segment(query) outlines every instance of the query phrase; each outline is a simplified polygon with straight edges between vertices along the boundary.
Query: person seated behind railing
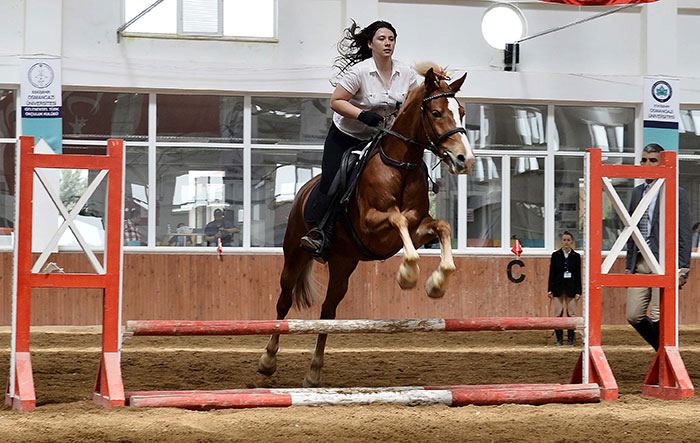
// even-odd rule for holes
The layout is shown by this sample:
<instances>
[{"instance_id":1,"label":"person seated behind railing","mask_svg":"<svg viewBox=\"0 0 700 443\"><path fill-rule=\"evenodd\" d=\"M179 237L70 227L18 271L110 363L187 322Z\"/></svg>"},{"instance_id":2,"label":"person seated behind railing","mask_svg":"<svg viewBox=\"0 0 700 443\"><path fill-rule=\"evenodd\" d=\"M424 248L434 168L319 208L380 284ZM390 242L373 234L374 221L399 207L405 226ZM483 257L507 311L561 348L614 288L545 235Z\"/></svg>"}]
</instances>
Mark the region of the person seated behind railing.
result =
<instances>
[{"instance_id":1,"label":"person seated behind railing","mask_svg":"<svg viewBox=\"0 0 700 443\"><path fill-rule=\"evenodd\" d=\"M193 242L190 234L192 229L183 223L178 223L176 230L176 234L172 235L168 243L169 246L192 246Z\"/></svg>"},{"instance_id":2,"label":"person seated behind railing","mask_svg":"<svg viewBox=\"0 0 700 443\"><path fill-rule=\"evenodd\" d=\"M205 239L209 246L217 246L218 240L216 239L221 239L222 246L232 246L233 234L241 231L234 226L232 222L224 219L224 212L220 209L216 209L214 212L215 219L207 224L204 231Z\"/></svg>"},{"instance_id":3,"label":"person seated behind railing","mask_svg":"<svg viewBox=\"0 0 700 443\"><path fill-rule=\"evenodd\" d=\"M138 225L138 217L139 213L137 208L131 208L125 210L124 231L124 245L129 246L139 246L143 245L142 238Z\"/></svg>"}]
</instances>

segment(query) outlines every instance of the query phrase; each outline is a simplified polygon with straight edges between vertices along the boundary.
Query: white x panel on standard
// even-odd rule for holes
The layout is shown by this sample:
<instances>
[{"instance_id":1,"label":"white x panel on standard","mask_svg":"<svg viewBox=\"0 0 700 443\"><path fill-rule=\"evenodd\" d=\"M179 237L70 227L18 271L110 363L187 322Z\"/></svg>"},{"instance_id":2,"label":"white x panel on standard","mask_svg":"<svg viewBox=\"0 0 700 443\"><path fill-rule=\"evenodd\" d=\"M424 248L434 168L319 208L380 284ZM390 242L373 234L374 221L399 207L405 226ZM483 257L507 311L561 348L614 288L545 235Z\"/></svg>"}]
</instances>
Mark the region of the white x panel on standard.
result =
<instances>
[{"instance_id":1,"label":"white x panel on standard","mask_svg":"<svg viewBox=\"0 0 700 443\"><path fill-rule=\"evenodd\" d=\"M652 184L639 203L632 215L630 216L625 205L621 200L610 179L603 176L603 188L610 198L613 206L621 219L625 227L620 234L603 263L601 273L607 274L610 270L619 254L625 246L631 235L637 245L645 260L652 270L652 274L664 274L663 268L652 252L642 235L637 225L652 202L656 198L665 182L665 179L655 179ZM663 217L663 207L660 208L660 217ZM663 261L663 254L660 255Z\"/></svg>"},{"instance_id":2,"label":"white x panel on standard","mask_svg":"<svg viewBox=\"0 0 700 443\"><path fill-rule=\"evenodd\" d=\"M101 170L96 177L89 185L72 210L69 214L59 195L51 186L41 170L37 168L35 172L53 202L60 213L64 220L51 239L32 268L32 273L39 273L42 267L51 254L53 249L56 247L61 236L68 227L71 230L95 270L98 274L105 274L105 270L81 234L74 221L85 204L95 191L107 174L108 170Z\"/></svg>"}]
</instances>

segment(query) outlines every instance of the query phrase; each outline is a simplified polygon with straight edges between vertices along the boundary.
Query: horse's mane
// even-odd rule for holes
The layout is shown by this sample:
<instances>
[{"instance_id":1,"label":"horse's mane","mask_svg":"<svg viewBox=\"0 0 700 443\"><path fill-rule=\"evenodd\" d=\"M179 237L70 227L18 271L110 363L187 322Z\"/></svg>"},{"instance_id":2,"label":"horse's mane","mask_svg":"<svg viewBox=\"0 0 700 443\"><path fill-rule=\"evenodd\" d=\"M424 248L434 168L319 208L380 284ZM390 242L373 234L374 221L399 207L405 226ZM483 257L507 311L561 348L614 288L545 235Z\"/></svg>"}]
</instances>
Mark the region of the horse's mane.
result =
<instances>
[{"instance_id":1,"label":"horse's mane","mask_svg":"<svg viewBox=\"0 0 700 443\"><path fill-rule=\"evenodd\" d=\"M413 68L419 75L424 76L430 68L432 68L434 72L438 72L441 69L439 65L433 62L429 61L424 61L426 62L420 62L415 64Z\"/></svg>"},{"instance_id":2,"label":"horse's mane","mask_svg":"<svg viewBox=\"0 0 700 443\"><path fill-rule=\"evenodd\" d=\"M419 104L422 98L425 94L425 85L423 81L420 86L410 91L404 104L397 115L397 119L403 114L411 109L416 105ZM428 61L424 62L416 63L413 68L418 75L424 77L428 70L432 68L434 72L438 72L442 69L438 64ZM447 83L443 80L439 80L439 84L440 88L448 88Z\"/></svg>"}]
</instances>

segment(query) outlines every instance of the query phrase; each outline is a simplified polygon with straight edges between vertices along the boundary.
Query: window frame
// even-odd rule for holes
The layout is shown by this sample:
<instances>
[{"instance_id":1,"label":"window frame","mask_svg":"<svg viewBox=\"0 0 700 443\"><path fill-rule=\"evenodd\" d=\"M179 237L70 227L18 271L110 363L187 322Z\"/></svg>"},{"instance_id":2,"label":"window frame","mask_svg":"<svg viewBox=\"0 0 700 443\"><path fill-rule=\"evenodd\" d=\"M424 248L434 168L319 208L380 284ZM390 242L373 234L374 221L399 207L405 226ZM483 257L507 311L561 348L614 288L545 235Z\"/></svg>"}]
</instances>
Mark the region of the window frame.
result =
<instances>
[{"instance_id":1,"label":"window frame","mask_svg":"<svg viewBox=\"0 0 700 443\"><path fill-rule=\"evenodd\" d=\"M220 25L220 34L186 33L181 33L181 0L174 0L177 2L176 23L176 33L170 33L134 31L129 31L128 27L119 33L121 37L138 38L163 39L168 40L185 40L246 42L255 43L279 43L279 39L278 35L279 28L278 24L279 10L278 0L273 0L273 15L272 19L273 27L273 33L272 37L224 35L224 25L223 0L218 0L222 4L219 15ZM121 22L125 24L128 20L126 18L126 2L129 0L122 0L121 5Z\"/></svg>"},{"instance_id":2,"label":"window frame","mask_svg":"<svg viewBox=\"0 0 700 443\"><path fill-rule=\"evenodd\" d=\"M179 90L163 92L148 91L148 136L146 140L134 141L125 141L125 147L139 147L148 149L148 225L146 246L126 246L125 251L144 253L216 253L213 247L179 246L156 246L157 172L156 153L157 147L203 146L243 149L243 203L242 246L224 248L227 253L246 254L281 254L282 247L251 247L251 205L252 167L251 154L253 149L286 150L298 151L309 150L319 151L323 149L322 144L253 144L252 139L252 98L265 96L291 98L329 97L327 94L302 93L273 94L254 92L238 93L222 91L205 95L243 97L243 143L232 143L157 142L156 129L156 97L160 94L191 95L202 95L201 91L186 91ZM556 159L562 157L584 157L585 151L558 151L553 137L555 110L557 106L625 107L635 109L635 127L634 134L635 146L640 145L642 138L641 103L551 102L547 105L547 150L498 150L482 149L474 151L476 155L501 160L501 182L502 203L501 224L501 247L467 247L467 206L468 188L467 177L463 175L457 176L457 226L453 226L453 235L457 237L457 246L453 249L456 256L512 256L509 243L510 231L510 215L509 210L511 203L510 176L510 159L514 157L544 157L545 161L545 228L544 248L525 248L524 256L548 256L556 246L556 236L554 218L555 203L554 188ZM64 139L64 146L106 146L106 140ZM145 93L136 89L91 88L84 87L69 88L73 91L131 93ZM16 138L0 138L1 143L18 143L21 132L21 119L15 119ZM609 153L608 156L630 158L636 163L642 153L636 150L632 153ZM690 161L700 161L700 154L679 154L679 160ZM700 104L683 104L682 109L700 110ZM427 249L420 252L426 255L439 255L439 249ZM497 101L470 101L475 104L502 103ZM0 246L0 251L11 251L13 246ZM19 99L16 87L14 89L16 103ZM692 253L694 258L700 257L700 251Z\"/></svg>"}]
</instances>

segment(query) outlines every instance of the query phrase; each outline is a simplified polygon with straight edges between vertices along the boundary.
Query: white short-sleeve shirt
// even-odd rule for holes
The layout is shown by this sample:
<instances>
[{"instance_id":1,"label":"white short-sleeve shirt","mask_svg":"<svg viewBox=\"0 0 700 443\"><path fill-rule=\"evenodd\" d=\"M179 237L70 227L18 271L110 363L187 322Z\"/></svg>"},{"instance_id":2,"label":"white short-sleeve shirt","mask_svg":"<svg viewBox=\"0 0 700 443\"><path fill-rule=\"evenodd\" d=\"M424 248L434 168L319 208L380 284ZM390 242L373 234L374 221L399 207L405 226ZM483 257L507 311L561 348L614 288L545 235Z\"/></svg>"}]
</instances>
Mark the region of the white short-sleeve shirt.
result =
<instances>
[{"instance_id":1,"label":"white short-sleeve shirt","mask_svg":"<svg viewBox=\"0 0 700 443\"><path fill-rule=\"evenodd\" d=\"M384 84L372 57L354 65L348 69L337 83L353 95L349 102L362 110L371 111L383 116L387 127L394 123L391 114L397 110L397 104L404 103L409 91L419 86L419 79L412 67L392 58L392 74L388 88ZM351 136L362 140L366 140L372 137L376 130L355 119L344 117L334 112L333 120L338 129Z\"/></svg>"}]
</instances>

